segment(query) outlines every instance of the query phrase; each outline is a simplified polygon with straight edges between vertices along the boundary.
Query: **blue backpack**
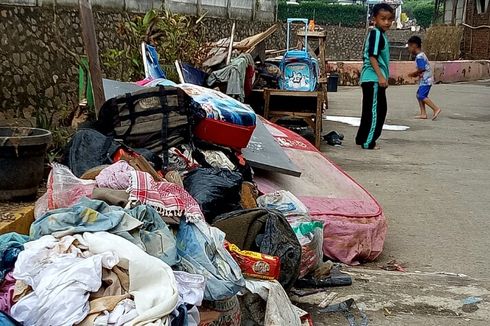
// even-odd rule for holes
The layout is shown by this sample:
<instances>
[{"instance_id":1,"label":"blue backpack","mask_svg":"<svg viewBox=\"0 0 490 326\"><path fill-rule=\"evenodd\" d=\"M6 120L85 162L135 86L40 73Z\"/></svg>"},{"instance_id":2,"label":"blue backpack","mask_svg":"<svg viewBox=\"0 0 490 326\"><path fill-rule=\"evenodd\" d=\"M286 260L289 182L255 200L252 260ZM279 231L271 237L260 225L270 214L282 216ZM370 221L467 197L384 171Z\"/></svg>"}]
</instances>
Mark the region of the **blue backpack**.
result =
<instances>
[{"instance_id":1,"label":"blue backpack","mask_svg":"<svg viewBox=\"0 0 490 326\"><path fill-rule=\"evenodd\" d=\"M305 33L304 44L304 48L300 50L290 50L290 37L291 23L296 22L304 23L305 27L305 31L307 31L308 19L289 18L287 21L287 49L280 63L280 68L282 75L279 84L280 89L294 91L315 91L318 82L319 70L318 60L310 56L307 46L307 33Z\"/></svg>"}]
</instances>

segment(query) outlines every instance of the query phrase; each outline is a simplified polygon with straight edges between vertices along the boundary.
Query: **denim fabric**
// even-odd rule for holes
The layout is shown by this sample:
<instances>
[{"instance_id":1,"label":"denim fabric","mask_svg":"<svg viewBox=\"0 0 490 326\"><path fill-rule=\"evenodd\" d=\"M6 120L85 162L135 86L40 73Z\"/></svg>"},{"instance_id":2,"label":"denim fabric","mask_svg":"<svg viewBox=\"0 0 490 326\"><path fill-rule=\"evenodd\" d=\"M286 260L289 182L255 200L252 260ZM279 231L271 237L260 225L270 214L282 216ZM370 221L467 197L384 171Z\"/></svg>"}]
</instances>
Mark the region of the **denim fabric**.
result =
<instances>
[{"instance_id":1,"label":"denim fabric","mask_svg":"<svg viewBox=\"0 0 490 326\"><path fill-rule=\"evenodd\" d=\"M228 252L224 247L225 234L218 229L207 225L203 220L196 223L188 223L181 221L177 237L177 251L181 259L178 267L190 273L203 275L207 280L203 299L213 301L226 299L235 295L244 287L245 283L240 268Z\"/></svg>"},{"instance_id":2,"label":"denim fabric","mask_svg":"<svg viewBox=\"0 0 490 326\"><path fill-rule=\"evenodd\" d=\"M23 244L30 240L28 236L18 234L14 232L13 232L0 235L0 282L3 281L7 273L13 269L18 255L24 248Z\"/></svg>"}]
</instances>

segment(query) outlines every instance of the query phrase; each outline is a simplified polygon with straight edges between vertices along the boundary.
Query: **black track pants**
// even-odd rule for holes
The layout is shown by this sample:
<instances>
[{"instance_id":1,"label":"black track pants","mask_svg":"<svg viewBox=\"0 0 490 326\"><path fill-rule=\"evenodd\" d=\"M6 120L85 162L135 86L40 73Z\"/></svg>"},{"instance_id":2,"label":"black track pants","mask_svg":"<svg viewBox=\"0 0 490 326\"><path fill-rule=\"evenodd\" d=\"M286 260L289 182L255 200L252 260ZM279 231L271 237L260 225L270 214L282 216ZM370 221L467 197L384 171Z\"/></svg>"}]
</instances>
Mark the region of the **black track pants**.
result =
<instances>
[{"instance_id":1,"label":"black track pants","mask_svg":"<svg viewBox=\"0 0 490 326\"><path fill-rule=\"evenodd\" d=\"M374 82L366 82L362 84L363 97L362 108L362 113L360 125L356 138L356 144L361 146L366 149L372 149L376 146L376 141L381 134L387 111L386 88L380 87L378 83Z\"/></svg>"}]
</instances>

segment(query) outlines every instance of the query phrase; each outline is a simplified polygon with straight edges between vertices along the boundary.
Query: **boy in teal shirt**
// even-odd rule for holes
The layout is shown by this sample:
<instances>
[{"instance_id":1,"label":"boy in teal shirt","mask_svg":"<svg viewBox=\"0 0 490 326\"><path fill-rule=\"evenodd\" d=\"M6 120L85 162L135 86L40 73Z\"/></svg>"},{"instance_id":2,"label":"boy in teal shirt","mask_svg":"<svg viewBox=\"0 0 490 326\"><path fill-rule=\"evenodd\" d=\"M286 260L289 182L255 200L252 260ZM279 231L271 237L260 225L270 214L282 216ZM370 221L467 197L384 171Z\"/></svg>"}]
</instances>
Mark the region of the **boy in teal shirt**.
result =
<instances>
[{"instance_id":1,"label":"boy in teal shirt","mask_svg":"<svg viewBox=\"0 0 490 326\"><path fill-rule=\"evenodd\" d=\"M380 136L387 112L386 89L388 87L389 69L389 62L390 58L388 37L384 34L391 28L394 16L394 9L389 5L385 3L375 4L372 12L375 26L370 32L366 40L365 45L363 59L363 67L361 72L360 81L363 93L362 111L361 122L356 138L356 143L365 149L377 149L376 145L376 141Z\"/></svg>"}]
</instances>

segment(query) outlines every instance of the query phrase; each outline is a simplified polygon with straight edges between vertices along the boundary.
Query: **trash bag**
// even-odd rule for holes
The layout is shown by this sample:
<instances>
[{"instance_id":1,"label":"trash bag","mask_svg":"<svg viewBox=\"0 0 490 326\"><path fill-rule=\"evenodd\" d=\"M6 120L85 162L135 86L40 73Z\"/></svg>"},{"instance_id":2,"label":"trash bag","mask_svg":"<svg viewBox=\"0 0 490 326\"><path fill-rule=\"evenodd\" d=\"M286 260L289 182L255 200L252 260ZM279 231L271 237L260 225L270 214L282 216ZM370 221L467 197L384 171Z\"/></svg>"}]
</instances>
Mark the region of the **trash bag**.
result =
<instances>
[{"instance_id":1,"label":"trash bag","mask_svg":"<svg viewBox=\"0 0 490 326\"><path fill-rule=\"evenodd\" d=\"M236 245L244 250L256 251L273 256L279 256L281 263L281 269L279 281L286 290L293 286L298 277L300 269L301 253L301 246L297 238L290 225L282 213L276 210L269 210L261 208L246 210L240 210L221 215L217 217L213 225L226 233L226 240Z\"/></svg>"},{"instance_id":2,"label":"trash bag","mask_svg":"<svg viewBox=\"0 0 490 326\"><path fill-rule=\"evenodd\" d=\"M65 208L70 207L79 201L83 197L91 197L93 190L96 185L96 180L83 180L78 178L71 172L69 168L61 164L53 163L52 165L52 169L48 177L46 194L39 198L35 206L35 219L40 217L49 210L53 210L59 208Z\"/></svg>"},{"instance_id":3,"label":"trash bag","mask_svg":"<svg viewBox=\"0 0 490 326\"><path fill-rule=\"evenodd\" d=\"M281 211L285 216L296 215L303 215L308 213L307 207L296 197L290 192L283 190L261 196L257 200L257 204L261 207L269 209L275 209Z\"/></svg>"},{"instance_id":4,"label":"trash bag","mask_svg":"<svg viewBox=\"0 0 490 326\"><path fill-rule=\"evenodd\" d=\"M245 287L245 283L240 269L235 261L225 248L224 243L225 234L217 228L208 226L204 221L198 221L195 223L187 223L182 219L176 236L177 242L177 252L181 259L178 268L189 273L196 274L205 275L206 279L206 286L204 296L205 300L213 301L227 299L232 297Z\"/></svg>"},{"instance_id":5,"label":"trash bag","mask_svg":"<svg viewBox=\"0 0 490 326\"><path fill-rule=\"evenodd\" d=\"M215 216L228 212L240 209L240 193L242 181L242 176L239 172L234 172L224 169L198 168L188 173L184 180L184 187L189 193L198 202L207 221L212 221Z\"/></svg>"},{"instance_id":6,"label":"trash bag","mask_svg":"<svg viewBox=\"0 0 490 326\"><path fill-rule=\"evenodd\" d=\"M64 159L63 163L69 167L75 176L80 177L87 171L94 167L106 164L111 164L112 162L111 158L120 146L114 142L112 138L108 137L92 129L82 129L77 131L65 149Z\"/></svg>"},{"instance_id":7,"label":"trash bag","mask_svg":"<svg viewBox=\"0 0 490 326\"><path fill-rule=\"evenodd\" d=\"M300 270L299 278L302 278L316 269L323 260L323 223L320 221L312 221L310 217L306 216L302 216L300 217L289 217L288 220L300 243L302 248Z\"/></svg>"}]
</instances>

